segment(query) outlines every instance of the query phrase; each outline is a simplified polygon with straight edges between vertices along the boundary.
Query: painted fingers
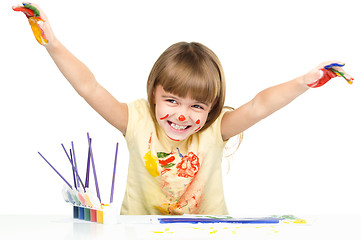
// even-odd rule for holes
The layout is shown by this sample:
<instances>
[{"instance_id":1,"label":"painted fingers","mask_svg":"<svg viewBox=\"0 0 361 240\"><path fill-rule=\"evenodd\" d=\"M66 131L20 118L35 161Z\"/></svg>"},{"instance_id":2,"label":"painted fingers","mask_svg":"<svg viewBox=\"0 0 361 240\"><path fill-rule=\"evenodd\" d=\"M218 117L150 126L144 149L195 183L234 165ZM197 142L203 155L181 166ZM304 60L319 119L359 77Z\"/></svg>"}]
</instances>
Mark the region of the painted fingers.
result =
<instances>
[{"instance_id":1,"label":"painted fingers","mask_svg":"<svg viewBox=\"0 0 361 240\"><path fill-rule=\"evenodd\" d=\"M25 2L21 5L11 7L15 11L23 12L28 19L28 21L30 25L34 35L37 41L42 45L46 45L48 44L48 40L45 34L43 29L45 22L46 17L38 6L34 4L26 3Z\"/></svg>"},{"instance_id":2,"label":"painted fingers","mask_svg":"<svg viewBox=\"0 0 361 240\"><path fill-rule=\"evenodd\" d=\"M341 77L345 79L349 84L352 84L354 79L353 78L353 77L346 73L343 68L345 65L344 63L335 61L328 61L330 62L325 62L319 65L317 69L319 69L320 73L319 74L319 78L311 83L307 84L308 87L315 88L323 86L326 83L331 79L337 77Z\"/></svg>"}]
</instances>

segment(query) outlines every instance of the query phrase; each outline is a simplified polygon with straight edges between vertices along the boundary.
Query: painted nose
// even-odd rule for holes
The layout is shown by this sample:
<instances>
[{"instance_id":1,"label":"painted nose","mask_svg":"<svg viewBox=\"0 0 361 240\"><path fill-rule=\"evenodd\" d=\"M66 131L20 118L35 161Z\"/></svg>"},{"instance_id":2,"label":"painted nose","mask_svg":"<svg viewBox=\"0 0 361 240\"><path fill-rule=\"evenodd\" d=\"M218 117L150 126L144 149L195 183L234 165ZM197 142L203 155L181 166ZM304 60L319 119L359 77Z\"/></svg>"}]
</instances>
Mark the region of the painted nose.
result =
<instances>
[{"instance_id":1,"label":"painted nose","mask_svg":"<svg viewBox=\"0 0 361 240\"><path fill-rule=\"evenodd\" d=\"M179 121L185 121L186 119L184 115L180 115L178 118Z\"/></svg>"}]
</instances>

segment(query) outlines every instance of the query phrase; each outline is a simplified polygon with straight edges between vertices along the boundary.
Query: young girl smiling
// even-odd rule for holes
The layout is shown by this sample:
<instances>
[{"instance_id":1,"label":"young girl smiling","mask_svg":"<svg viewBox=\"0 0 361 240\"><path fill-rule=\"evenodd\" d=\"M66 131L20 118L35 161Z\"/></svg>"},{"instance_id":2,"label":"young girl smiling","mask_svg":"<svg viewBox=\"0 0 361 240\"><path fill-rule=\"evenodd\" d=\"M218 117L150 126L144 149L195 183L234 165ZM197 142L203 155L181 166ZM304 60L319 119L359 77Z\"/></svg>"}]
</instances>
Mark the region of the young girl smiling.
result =
<instances>
[{"instance_id":1,"label":"young girl smiling","mask_svg":"<svg viewBox=\"0 0 361 240\"><path fill-rule=\"evenodd\" d=\"M343 63L332 61L323 63L308 73L288 82L265 89L248 102L234 110L224 107L225 97L225 79L220 61L210 49L199 43L179 42L167 48L155 63L150 73L147 84L148 100L140 99L128 104L120 102L116 99L98 83L89 69L66 49L55 36L43 11L38 6L31 4L39 10L42 21L37 22L47 40L46 49L61 72L79 94L105 119L124 135L128 146L130 159L126 189L121 214L215 214L224 215L228 213L224 198L221 166L223 151L228 139L241 133L259 121L288 104L312 86L316 86L320 82L324 83L337 75L323 68L333 62L335 69L350 78L341 67Z\"/></svg>"}]
</instances>

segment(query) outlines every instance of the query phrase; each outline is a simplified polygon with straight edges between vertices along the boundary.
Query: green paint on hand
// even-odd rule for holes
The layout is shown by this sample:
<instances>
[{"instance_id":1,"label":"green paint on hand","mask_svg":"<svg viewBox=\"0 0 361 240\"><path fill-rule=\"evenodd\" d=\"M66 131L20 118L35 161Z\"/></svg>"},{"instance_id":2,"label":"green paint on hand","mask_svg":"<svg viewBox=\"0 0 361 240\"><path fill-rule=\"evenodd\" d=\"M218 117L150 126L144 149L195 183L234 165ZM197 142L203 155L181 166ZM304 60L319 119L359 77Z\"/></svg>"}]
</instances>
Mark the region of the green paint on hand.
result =
<instances>
[{"instance_id":1,"label":"green paint on hand","mask_svg":"<svg viewBox=\"0 0 361 240\"><path fill-rule=\"evenodd\" d=\"M29 9L33 11L35 16L38 17L40 16L40 14L39 10L35 7L29 4L24 4L24 7Z\"/></svg>"}]
</instances>

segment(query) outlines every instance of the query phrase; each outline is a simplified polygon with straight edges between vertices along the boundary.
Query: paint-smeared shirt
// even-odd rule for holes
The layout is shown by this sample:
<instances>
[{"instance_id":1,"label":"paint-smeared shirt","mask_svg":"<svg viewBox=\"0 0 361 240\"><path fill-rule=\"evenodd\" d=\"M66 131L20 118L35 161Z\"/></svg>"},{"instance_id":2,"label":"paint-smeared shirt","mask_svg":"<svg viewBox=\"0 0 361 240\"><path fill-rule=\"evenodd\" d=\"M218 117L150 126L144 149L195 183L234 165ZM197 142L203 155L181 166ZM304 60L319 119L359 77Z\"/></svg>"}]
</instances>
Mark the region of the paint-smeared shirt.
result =
<instances>
[{"instance_id":1,"label":"paint-smeared shirt","mask_svg":"<svg viewBox=\"0 0 361 240\"><path fill-rule=\"evenodd\" d=\"M122 206L121 214L135 215L140 214L144 215L155 214L208 214L223 215L228 214L224 198L222 179L222 162L223 152L226 142L222 141L220 126L221 119L226 110L224 110L215 122L203 131L195 133L185 140L181 141L174 141L168 138L165 133L151 117L149 103L142 99L128 104L129 117L127 131L125 136L129 151L129 165L126 189Z\"/></svg>"}]
</instances>

